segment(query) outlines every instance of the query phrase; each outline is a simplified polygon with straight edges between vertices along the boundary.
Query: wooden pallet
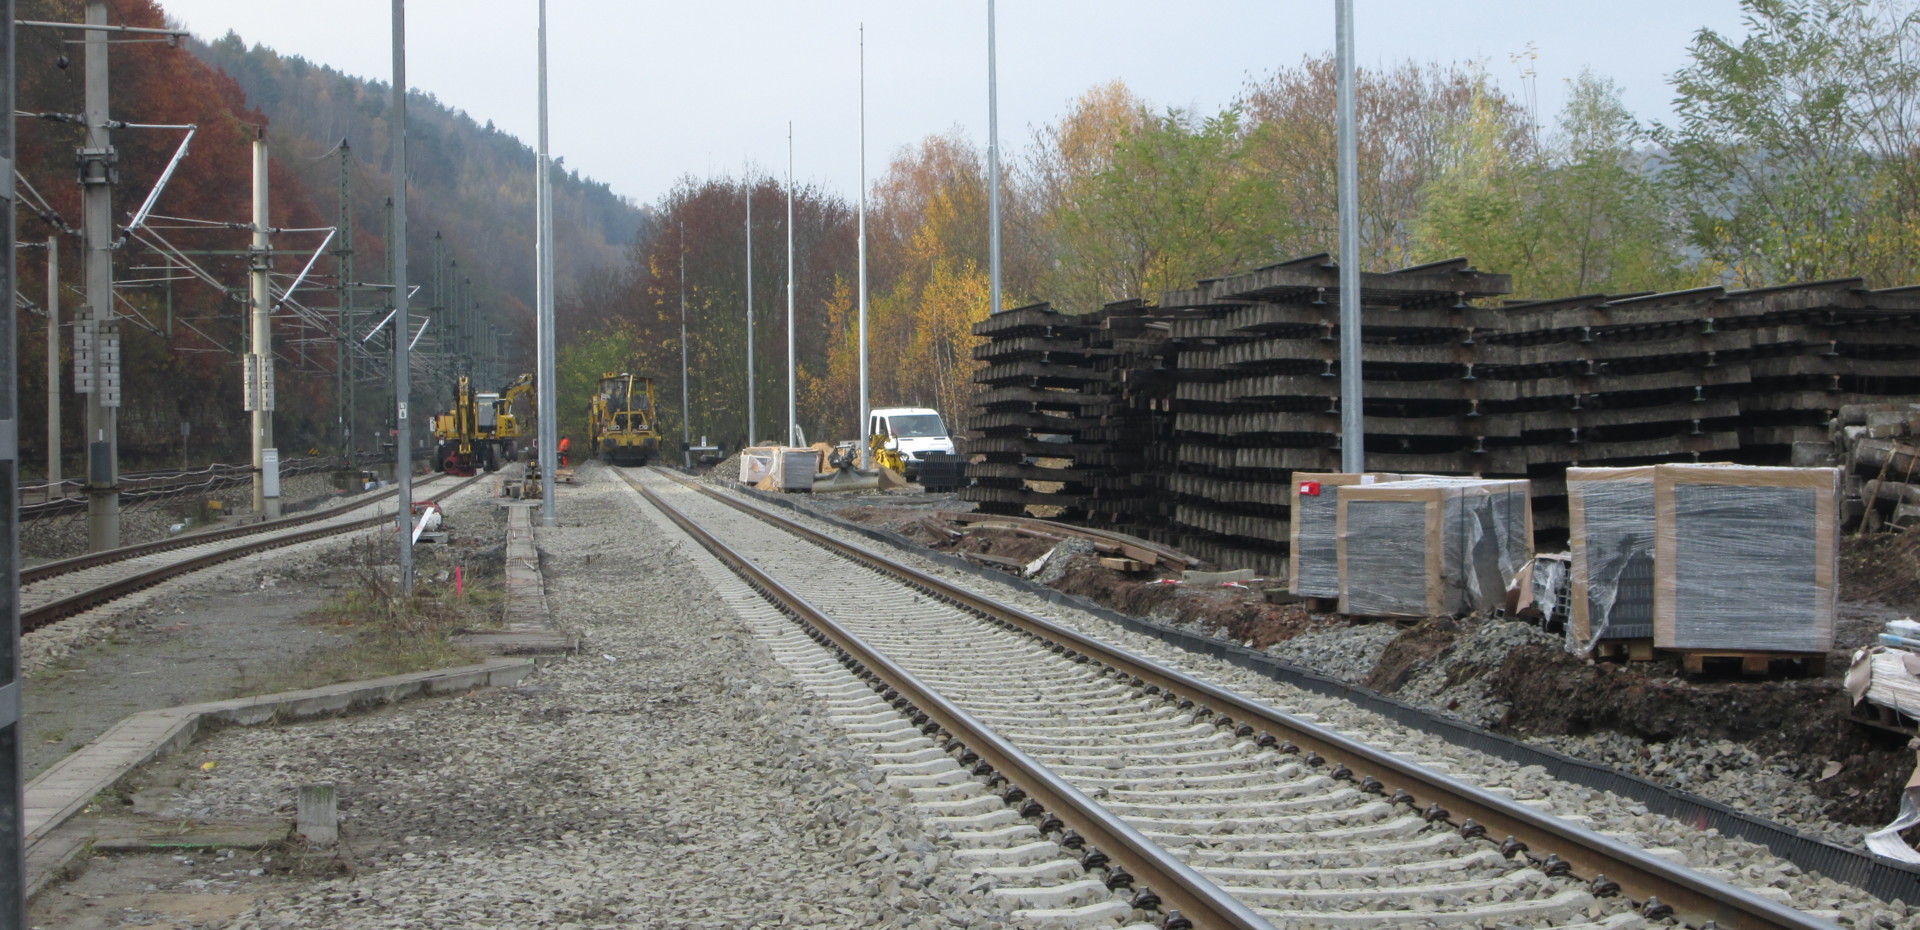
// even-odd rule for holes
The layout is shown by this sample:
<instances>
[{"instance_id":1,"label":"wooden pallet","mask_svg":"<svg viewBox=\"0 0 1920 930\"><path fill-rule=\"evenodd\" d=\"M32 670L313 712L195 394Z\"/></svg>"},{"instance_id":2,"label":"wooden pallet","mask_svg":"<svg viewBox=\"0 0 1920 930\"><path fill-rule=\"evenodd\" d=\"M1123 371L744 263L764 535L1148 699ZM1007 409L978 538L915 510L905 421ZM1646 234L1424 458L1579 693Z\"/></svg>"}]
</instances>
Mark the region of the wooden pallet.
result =
<instances>
[{"instance_id":1,"label":"wooden pallet","mask_svg":"<svg viewBox=\"0 0 1920 930\"><path fill-rule=\"evenodd\" d=\"M1920 735L1920 722L1916 722L1915 718L1892 708L1866 701L1862 701L1850 708L1850 718L1857 723L1910 736Z\"/></svg>"},{"instance_id":2,"label":"wooden pallet","mask_svg":"<svg viewBox=\"0 0 1920 930\"><path fill-rule=\"evenodd\" d=\"M1625 659L1631 661L1651 661L1654 657L1654 650L1651 638L1623 639L1601 640L1595 647L1594 653L1597 658Z\"/></svg>"},{"instance_id":3,"label":"wooden pallet","mask_svg":"<svg viewBox=\"0 0 1920 930\"><path fill-rule=\"evenodd\" d=\"M1745 675L1764 675L1769 673L1773 660L1800 660L1805 662L1807 673L1816 676L1825 674L1827 656L1823 653L1803 653L1724 650L1670 650L1679 653L1683 670L1689 674L1705 674L1710 660L1717 664L1730 660L1739 660L1741 673Z\"/></svg>"}]
</instances>

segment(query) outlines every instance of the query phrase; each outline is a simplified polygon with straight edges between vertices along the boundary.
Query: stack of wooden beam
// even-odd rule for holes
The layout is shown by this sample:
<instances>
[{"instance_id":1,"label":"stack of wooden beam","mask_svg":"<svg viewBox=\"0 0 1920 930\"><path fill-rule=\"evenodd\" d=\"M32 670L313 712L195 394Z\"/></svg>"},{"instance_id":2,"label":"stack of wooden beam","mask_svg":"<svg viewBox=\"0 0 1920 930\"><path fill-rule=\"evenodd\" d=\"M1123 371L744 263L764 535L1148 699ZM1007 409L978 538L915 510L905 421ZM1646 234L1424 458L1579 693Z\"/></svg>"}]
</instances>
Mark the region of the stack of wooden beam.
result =
<instances>
[{"instance_id":1,"label":"stack of wooden beam","mask_svg":"<svg viewBox=\"0 0 1920 930\"><path fill-rule=\"evenodd\" d=\"M1485 305L1511 290L1509 277L1473 270L1464 259L1361 275L1366 468L1392 472L1529 478L1541 541L1555 545L1566 535L1565 467L1715 461L1765 465L1814 465L1841 407L1920 402L1920 288L1868 290L1856 279L1742 291L1714 287L1660 294L1597 296ZM1251 567L1278 578L1285 574L1293 471L1332 472L1340 469L1338 267L1319 254L1165 294L1157 307L1131 302L1076 317L1040 306L998 314L979 325L982 391L975 404L975 501L1004 513L1049 502L1066 518L1122 527L1229 567ZM1043 469L1024 460L1041 456L1062 464ZM1035 399L1035 391L1074 395Z\"/></svg>"},{"instance_id":2,"label":"stack of wooden beam","mask_svg":"<svg viewBox=\"0 0 1920 930\"><path fill-rule=\"evenodd\" d=\"M1078 434L1088 420L1096 420L1112 403L1105 386L1108 373L1094 367L1087 339L1095 324L1039 304L998 313L973 328L988 339L974 349L974 358L986 363L973 380L980 386L965 424L969 439L966 448L977 460L967 468L972 484L960 495L985 513L1020 514L1030 506L1049 508L1042 516L1085 519L1084 501L1096 480L1110 474L1111 462L1101 455L1106 451L1081 440Z\"/></svg>"}]
</instances>

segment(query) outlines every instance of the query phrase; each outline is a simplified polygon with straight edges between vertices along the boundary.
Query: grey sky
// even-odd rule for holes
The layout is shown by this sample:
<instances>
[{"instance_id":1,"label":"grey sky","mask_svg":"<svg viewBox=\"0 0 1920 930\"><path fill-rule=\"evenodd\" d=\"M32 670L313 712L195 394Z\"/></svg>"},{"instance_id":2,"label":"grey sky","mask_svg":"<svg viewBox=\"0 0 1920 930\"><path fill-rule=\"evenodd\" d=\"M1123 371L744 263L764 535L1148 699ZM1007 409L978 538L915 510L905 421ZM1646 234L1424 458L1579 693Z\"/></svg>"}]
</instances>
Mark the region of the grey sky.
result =
<instances>
[{"instance_id":1,"label":"grey sky","mask_svg":"<svg viewBox=\"0 0 1920 930\"><path fill-rule=\"evenodd\" d=\"M868 177L878 177L895 150L956 127L984 148L987 133L985 2L712 0L644 3L637 0L549 0L550 149L567 165L642 203L656 200L684 175L737 174L747 162L776 177L786 172L786 122L793 120L795 176L852 197L857 188L857 29L866 26ZM1118 77L1158 107L1183 106L1210 112L1232 100L1248 78L1332 49L1332 1L1001 0L998 4L1000 142L1010 155L1089 86ZM1357 0L1357 52L1362 67L1407 59L1480 62L1498 83L1519 95L1523 81L1511 57L1534 44L1538 113L1549 124L1563 101L1565 82L1587 66L1623 85L1628 106L1644 120L1670 118L1668 75L1686 64L1686 46L1699 27L1741 33L1736 0L1616 0L1607 4L1509 0ZM532 143L536 128L534 0L408 0L410 84ZM159 0L168 13L208 40L236 30L244 40L382 81L390 78L389 0Z\"/></svg>"}]
</instances>

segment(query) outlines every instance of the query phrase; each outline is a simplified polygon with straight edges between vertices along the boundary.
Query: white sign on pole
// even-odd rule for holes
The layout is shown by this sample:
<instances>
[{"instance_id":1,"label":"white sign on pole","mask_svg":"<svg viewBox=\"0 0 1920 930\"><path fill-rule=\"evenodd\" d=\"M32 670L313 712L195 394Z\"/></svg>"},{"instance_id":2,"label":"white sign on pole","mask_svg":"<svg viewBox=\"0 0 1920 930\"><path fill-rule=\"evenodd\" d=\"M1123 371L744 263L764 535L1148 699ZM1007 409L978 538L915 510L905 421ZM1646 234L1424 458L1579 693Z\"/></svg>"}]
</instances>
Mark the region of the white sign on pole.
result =
<instances>
[{"instance_id":1,"label":"white sign on pole","mask_svg":"<svg viewBox=\"0 0 1920 930\"><path fill-rule=\"evenodd\" d=\"M277 448L267 448L262 450L262 477L263 497L276 498L280 496L280 486L278 470L279 461Z\"/></svg>"}]
</instances>

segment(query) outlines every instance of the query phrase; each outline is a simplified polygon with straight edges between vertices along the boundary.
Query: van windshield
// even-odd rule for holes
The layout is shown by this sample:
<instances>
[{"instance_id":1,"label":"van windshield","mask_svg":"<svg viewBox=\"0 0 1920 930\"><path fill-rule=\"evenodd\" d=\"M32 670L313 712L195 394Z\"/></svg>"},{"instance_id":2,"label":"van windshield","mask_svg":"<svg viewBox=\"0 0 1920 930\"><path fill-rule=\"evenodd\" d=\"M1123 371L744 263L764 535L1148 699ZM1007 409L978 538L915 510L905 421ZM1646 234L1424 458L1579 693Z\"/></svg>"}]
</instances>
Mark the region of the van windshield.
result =
<instances>
[{"instance_id":1,"label":"van windshield","mask_svg":"<svg viewBox=\"0 0 1920 930\"><path fill-rule=\"evenodd\" d=\"M900 438L946 437L947 433L941 418L936 414L918 414L916 415L895 415L888 417L893 434Z\"/></svg>"}]
</instances>

